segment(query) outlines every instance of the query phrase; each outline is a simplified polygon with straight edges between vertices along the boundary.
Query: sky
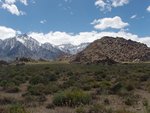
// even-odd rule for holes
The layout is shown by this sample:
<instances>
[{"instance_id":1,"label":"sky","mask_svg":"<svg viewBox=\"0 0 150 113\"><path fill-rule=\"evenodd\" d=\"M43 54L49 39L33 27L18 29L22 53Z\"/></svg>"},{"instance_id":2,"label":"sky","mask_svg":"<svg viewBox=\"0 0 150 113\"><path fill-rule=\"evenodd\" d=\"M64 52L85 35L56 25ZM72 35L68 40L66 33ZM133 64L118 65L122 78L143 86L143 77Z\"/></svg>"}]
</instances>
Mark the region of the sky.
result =
<instances>
[{"instance_id":1,"label":"sky","mask_svg":"<svg viewBox=\"0 0 150 113\"><path fill-rule=\"evenodd\" d=\"M104 36L115 36L122 37L143 43L147 44L150 48L150 0L0 0L0 39L4 40L4 39L12 37L16 35L26 33L41 43L48 42L52 44L57 45L69 43L76 45L87 42L91 42Z\"/></svg>"}]
</instances>

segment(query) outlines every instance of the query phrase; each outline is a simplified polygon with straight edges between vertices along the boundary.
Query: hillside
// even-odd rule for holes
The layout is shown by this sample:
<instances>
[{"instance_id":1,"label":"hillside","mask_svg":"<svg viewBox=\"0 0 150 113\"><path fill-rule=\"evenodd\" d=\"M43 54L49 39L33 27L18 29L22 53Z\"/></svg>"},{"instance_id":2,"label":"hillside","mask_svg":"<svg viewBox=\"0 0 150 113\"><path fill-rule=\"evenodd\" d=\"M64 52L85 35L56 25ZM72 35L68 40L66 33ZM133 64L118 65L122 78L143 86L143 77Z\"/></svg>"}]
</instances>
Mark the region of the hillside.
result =
<instances>
[{"instance_id":1,"label":"hillside","mask_svg":"<svg viewBox=\"0 0 150 113\"><path fill-rule=\"evenodd\" d=\"M98 62L106 59L113 60L119 62L133 62L146 61L150 61L150 48L149 48L144 44L136 42L131 40L127 40L123 38L117 37L116 38L110 37L104 37L100 39L95 41L89 45L86 49L79 53L73 58L72 62L85 63L89 63Z\"/></svg>"}]
</instances>

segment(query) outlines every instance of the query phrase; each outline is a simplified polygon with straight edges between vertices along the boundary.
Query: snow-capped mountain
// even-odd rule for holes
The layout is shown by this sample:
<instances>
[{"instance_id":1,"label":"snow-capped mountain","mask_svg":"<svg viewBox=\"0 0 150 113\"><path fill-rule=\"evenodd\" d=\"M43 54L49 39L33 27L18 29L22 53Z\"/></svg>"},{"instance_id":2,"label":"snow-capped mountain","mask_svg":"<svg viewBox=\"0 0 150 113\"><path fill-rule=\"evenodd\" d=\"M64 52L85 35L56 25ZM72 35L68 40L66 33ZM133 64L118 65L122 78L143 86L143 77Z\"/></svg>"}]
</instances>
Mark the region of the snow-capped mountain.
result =
<instances>
[{"instance_id":1,"label":"snow-capped mountain","mask_svg":"<svg viewBox=\"0 0 150 113\"><path fill-rule=\"evenodd\" d=\"M54 59L64 54L65 53L61 51L56 48L46 49L48 48L49 45L50 46L49 48L53 45L50 44L48 45L47 44L47 48L42 45L34 39L33 38L28 36L29 35L21 35L19 36L18 36L1 41L0 46L0 59L7 60L11 60L16 58L17 57L29 57L35 59L43 58L44 59Z\"/></svg>"},{"instance_id":2,"label":"snow-capped mountain","mask_svg":"<svg viewBox=\"0 0 150 113\"><path fill-rule=\"evenodd\" d=\"M20 42L26 47L32 51L38 51L38 50L40 46L39 47L40 43L34 39L30 37L26 34L22 34L24 35L19 35L13 38L17 38L15 39Z\"/></svg>"},{"instance_id":3,"label":"snow-capped mountain","mask_svg":"<svg viewBox=\"0 0 150 113\"><path fill-rule=\"evenodd\" d=\"M42 44L36 40L31 37L30 37L26 34L22 34L24 35L19 35L14 37L3 40L0 40L0 59L9 60L15 59L17 57L29 57L35 59L40 59L38 58L47 59L55 59L61 56L62 55L71 54L75 54L83 50L88 45L90 44L86 43L77 46L69 44L58 45L58 46L50 44L51 43L46 43Z\"/></svg>"},{"instance_id":4,"label":"snow-capped mountain","mask_svg":"<svg viewBox=\"0 0 150 113\"><path fill-rule=\"evenodd\" d=\"M66 53L72 54L73 55L78 53L85 49L89 44L90 43L83 43L79 45L66 44L58 45L57 47L62 51Z\"/></svg>"}]
</instances>

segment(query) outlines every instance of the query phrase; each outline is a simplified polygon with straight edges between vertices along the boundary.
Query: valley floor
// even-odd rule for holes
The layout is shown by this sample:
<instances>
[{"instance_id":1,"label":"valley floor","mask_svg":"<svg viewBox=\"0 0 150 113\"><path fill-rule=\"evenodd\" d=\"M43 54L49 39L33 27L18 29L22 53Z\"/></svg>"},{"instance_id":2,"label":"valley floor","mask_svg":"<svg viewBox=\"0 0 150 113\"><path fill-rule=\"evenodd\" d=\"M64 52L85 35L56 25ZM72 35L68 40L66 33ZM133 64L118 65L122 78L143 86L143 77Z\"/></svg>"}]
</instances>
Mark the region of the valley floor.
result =
<instances>
[{"instance_id":1,"label":"valley floor","mask_svg":"<svg viewBox=\"0 0 150 113\"><path fill-rule=\"evenodd\" d=\"M62 62L44 62L46 63L41 62L39 63L29 63L25 65L16 66L16 65L1 66L0 69L0 113L150 113L150 63L129 63L109 65L90 65L74 64L70 64Z\"/></svg>"}]
</instances>

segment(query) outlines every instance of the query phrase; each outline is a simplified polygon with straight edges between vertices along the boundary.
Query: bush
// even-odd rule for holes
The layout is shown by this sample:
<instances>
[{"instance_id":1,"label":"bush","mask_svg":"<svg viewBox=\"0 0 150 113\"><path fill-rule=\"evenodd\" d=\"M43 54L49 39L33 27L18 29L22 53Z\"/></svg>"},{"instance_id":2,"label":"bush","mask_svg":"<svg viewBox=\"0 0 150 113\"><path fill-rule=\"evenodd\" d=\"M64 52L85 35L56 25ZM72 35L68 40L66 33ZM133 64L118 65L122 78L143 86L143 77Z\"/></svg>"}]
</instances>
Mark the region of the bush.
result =
<instances>
[{"instance_id":1,"label":"bush","mask_svg":"<svg viewBox=\"0 0 150 113\"><path fill-rule=\"evenodd\" d=\"M2 89L9 93L15 93L19 92L19 90L18 86L15 85L15 83L7 81L2 81L1 84L1 86L4 88Z\"/></svg>"},{"instance_id":2,"label":"bush","mask_svg":"<svg viewBox=\"0 0 150 113\"><path fill-rule=\"evenodd\" d=\"M55 93L59 90L59 87L54 83L49 83L51 84L44 85L44 84L30 85L28 88L28 92L32 95L41 95L46 94L44 95Z\"/></svg>"},{"instance_id":3,"label":"bush","mask_svg":"<svg viewBox=\"0 0 150 113\"><path fill-rule=\"evenodd\" d=\"M79 106L81 107L76 108L76 113L86 113L86 111L84 107L83 106Z\"/></svg>"},{"instance_id":4,"label":"bush","mask_svg":"<svg viewBox=\"0 0 150 113\"><path fill-rule=\"evenodd\" d=\"M59 86L55 83L51 82L53 83L49 83L49 84L45 86L45 94L51 94L55 93L59 90Z\"/></svg>"},{"instance_id":5,"label":"bush","mask_svg":"<svg viewBox=\"0 0 150 113\"><path fill-rule=\"evenodd\" d=\"M40 75L36 76L33 76L30 80L30 84L35 85L41 83L45 84L46 83L48 82L47 79L42 76L38 76Z\"/></svg>"},{"instance_id":6,"label":"bush","mask_svg":"<svg viewBox=\"0 0 150 113\"><path fill-rule=\"evenodd\" d=\"M38 85L33 85L32 87L32 85L28 87L28 90L31 95L41 95L45 94L45 86L42 84L36 84Z\"/></svg>"},{"instance_id":7,"label":"bush","mask_svg":"<svg viewBox=\"0 0 150 113\"><path fill-rule=\"evenodd\" d=\"M56 81L57 79L57 75L52 73L47 73L43 76L49 81Z\"/></svg>"},{"instance_id":8,"label":"bush","mask_svg":"<svg viewBox=\"0 0 150 113\"><path fill-rule=\"evenodd\" d=\"M68 90L67 90L63 92L61 92L55 95L53 99L53 103L58 106L69 106L71 107L80 105L85 104L89 104L91 100L91 96L83 91L79 89L70 89Z\"/></svg>"},{"instance_id":9,"label":"bush","mask_svg":"<svg viewBox=\"0 0 150 113\"><path fill-rule=\"evenodd\" d=\"M96 94L100 95L103 94L108 94L109 92L109 88L110 90L111 83L107 81L102 81L101 83L100 81L99 87L96 91Z\"/></svg>"},{"instance_id":10,"label":"bush","mask_svg":"<svg viewBox=\"0 0 150 113\"><path fill-rule=\"evenodd\" d=\"M15 105L11 107L10 106L9 113L30 113L26 111L25 108L20 105Z\"/></svg>"},{"instance_id":11,"label":"bush","mask_svg":"<svg viewBox=\"0 0 150 113\"><path fill-rule=\"evenodd\" d=\"M110 90L112 94L116 94L120 93L120 92L123 88L123 86L121 82L119 82L115 84L110 88Z\"/></svg>"}]
</instances>

